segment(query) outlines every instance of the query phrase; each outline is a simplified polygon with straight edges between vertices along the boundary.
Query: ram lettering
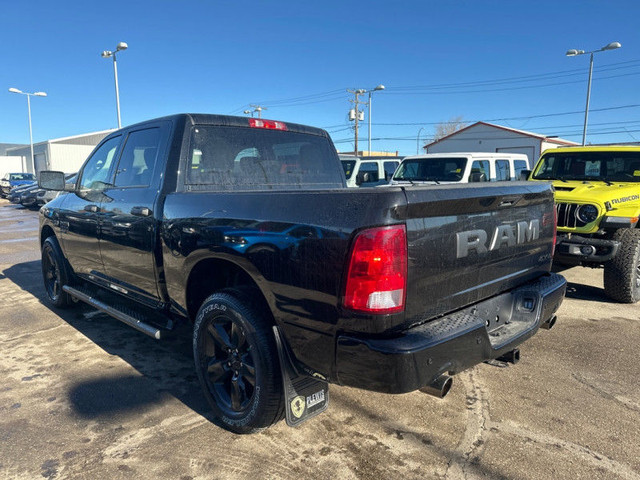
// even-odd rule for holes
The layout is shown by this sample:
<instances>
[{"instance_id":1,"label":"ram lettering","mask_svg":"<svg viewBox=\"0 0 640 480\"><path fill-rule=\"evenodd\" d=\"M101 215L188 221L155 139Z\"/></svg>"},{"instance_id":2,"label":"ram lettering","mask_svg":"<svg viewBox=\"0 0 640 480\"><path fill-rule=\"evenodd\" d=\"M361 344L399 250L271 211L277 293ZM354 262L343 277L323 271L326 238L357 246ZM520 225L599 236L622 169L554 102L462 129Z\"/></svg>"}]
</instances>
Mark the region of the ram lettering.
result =
<instances>
[{"instance_id":1,"label":"ram lettering","mask_svg":"<svg viewBox=\"0 0 640 480\"><path fill-rule=\"evenodd\" d=\"M539 220L536 219L529 222L523 221L516 224L505 224L494 227L490 242L487 244L488 236L488 232L481 229L472 230L456 233L457 250L457 258L462 258L468 256L470 251L474 250L479 254L497 250L503 247L509 247L533 241L538 239L540 234L540 227Z\"/></svg>"}]
</instances>

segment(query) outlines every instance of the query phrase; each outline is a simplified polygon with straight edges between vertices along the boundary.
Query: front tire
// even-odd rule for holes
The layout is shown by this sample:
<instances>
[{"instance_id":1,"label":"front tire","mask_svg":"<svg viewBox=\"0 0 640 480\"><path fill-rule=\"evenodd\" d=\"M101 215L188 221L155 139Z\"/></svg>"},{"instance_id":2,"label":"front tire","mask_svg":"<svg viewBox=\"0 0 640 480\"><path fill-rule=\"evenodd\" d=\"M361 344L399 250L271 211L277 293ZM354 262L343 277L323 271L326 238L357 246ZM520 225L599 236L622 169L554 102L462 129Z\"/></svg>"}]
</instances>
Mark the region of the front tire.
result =
<instances>
[{"instance_id":1,"label":"front tire","mask_svg":"<svg viewBox=\"0 0 640 480\"><path fill-rule=\"evenodd\" d=\"M640 299L640 230L634 229L618 229L614 235L614 239L621 242L620 247L615 257L604 265L604 285L605 293L611 298L622 303L637 303Z\"/></svg>"},{"instance_id":2,"label":"front tire","mask_svg":"<svg viewBox=\"0 0 640 480\"><path fill-rule=\"evenodd\" d=\"M57 308L66 308L74 304L69 294L63 291L62 287L69 284L71 276L66 260L57 240L56 237L49 237L43 242L42 251L42 271L45 289L50 302Z\"/></svg>"},{"instance_id":3,"label":"front tire","mask_svg":"<svg viewBox=\"0 0 640 480\"><path fill-rule=\"evenodd\" d=\"M196 371L205 396L213 411L215 418L222 427L237 433L254 433L275 424L283 417L283 390L278 356L273 331L267 318L243 291L229 289L209 296L199 309L194 328L193 346Z\"/></svg>"}]
</instances>

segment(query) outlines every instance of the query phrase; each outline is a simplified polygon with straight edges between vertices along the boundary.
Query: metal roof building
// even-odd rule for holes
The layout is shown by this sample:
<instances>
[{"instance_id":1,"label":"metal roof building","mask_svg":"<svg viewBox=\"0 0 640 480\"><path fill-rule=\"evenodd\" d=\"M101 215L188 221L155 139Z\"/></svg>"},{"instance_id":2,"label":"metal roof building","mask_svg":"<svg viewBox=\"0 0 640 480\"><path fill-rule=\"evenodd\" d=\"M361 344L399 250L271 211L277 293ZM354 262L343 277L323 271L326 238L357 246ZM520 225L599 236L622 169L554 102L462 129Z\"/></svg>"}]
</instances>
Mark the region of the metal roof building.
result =
<instances>
[{"instance_id":1,"label":"metal roof building","mask_svg":"<svg viewBox=\"0 0 640 480\"><path fill-rule=\"evenodd\" d=\"M529 157L530 168L534 165L542 152L550 148L578 145L577 143L559 138L511 128L484 122L476 122L423 147L426 153L484 152L524 153Z\"/></svg>"},{"instance_id":2,"label":"metal roof building","mask_svg":"<svg viewBox=\"0 0 640 480\"><path fill-rule=\"evenodd\" d=\"M30 145L11 148L6 149L6 155L24 157L26 166L26 171L37 174L43 170L57 170L70 173L77 171L89 154L98 143L113 130L102 131L67 137L49 140L33 144L34 159L31 161Z\"/></svg>"}]
</instances>

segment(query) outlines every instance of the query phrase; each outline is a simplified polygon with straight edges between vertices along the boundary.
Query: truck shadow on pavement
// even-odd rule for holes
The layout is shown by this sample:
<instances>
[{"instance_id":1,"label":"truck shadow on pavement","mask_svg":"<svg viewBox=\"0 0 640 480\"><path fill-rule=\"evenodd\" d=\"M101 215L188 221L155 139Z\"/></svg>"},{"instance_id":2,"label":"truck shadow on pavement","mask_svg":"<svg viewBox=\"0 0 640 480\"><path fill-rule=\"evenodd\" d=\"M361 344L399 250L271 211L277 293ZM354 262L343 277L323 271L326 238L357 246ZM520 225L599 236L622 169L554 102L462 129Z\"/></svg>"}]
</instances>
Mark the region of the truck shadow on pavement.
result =
<instances>
[{"instance_id":1,"label":"truck shadow on pavement","mask_svg":"<svg viewBox=\"0 0 640 480\"><path fill-rule=\"evenodd\" d=\"M41 276L41 263L39 260L17 264L5 269L2 274L25 292L19 295L25 305L34 304L36 300L104 351L123 360L142 375L105 375L89 380L78 381L67 391L74 413L82 417L107 419L137 412L146 407L166 401L169 396L173 396L195 412L211 420L210 410L198 384L193 362L190 326L186 325L176 328L171 337L157 341L82 303L68 309L54 309L48 303ZM104 372L114 371L111 357L105 357L104 362ZM91 355L90 348L86 348L86 355ZM99 369L102 365L100 358L97 364ZM25 294L30 294L30 301Z\"/></svg>"},{"instance_id":2,"label":"truck shadow on pavement","mask_svg":"<svg viewBox=\"0 0 640 480\"><path fill-rule=\"evenodd\" d=\"M617 303L606 296L605 291L601 288L572 282L568 282L567 287L566 297L572 299L594 301L602 303Z\"/></svg>"}]
</instances>

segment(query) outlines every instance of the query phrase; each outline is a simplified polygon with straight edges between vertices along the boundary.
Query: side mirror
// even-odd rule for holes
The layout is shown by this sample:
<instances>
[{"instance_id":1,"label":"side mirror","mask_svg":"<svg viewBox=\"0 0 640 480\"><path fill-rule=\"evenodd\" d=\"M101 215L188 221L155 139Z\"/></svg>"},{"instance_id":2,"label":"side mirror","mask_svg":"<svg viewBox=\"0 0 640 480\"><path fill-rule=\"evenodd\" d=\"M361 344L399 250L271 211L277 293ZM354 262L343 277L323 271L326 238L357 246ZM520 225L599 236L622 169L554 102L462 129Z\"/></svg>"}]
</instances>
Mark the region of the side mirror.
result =
<instances>
[{"instance_id":1,"label":"side mirror","mask_svg":"<svg viewBox=\"0 0 640 480\"><path fill-rule=\"evenodd\" d=\"M531 172L531 170L522 170L520 173L520 175L519 180L524 181L528 180L528 178Z\"/></svg>"},{"instance_id":2,"label":"side mirror","mask_svg":"<svg viewBox=\"0 0 640 480\"><path fill-rule=\"evenodd\" d=\"M46 190L63 191L65 190L65 176L64 172L56 171L41 171L39 177L38 184L40 188L42 188Z\"/></svg>"}]
</instances>

